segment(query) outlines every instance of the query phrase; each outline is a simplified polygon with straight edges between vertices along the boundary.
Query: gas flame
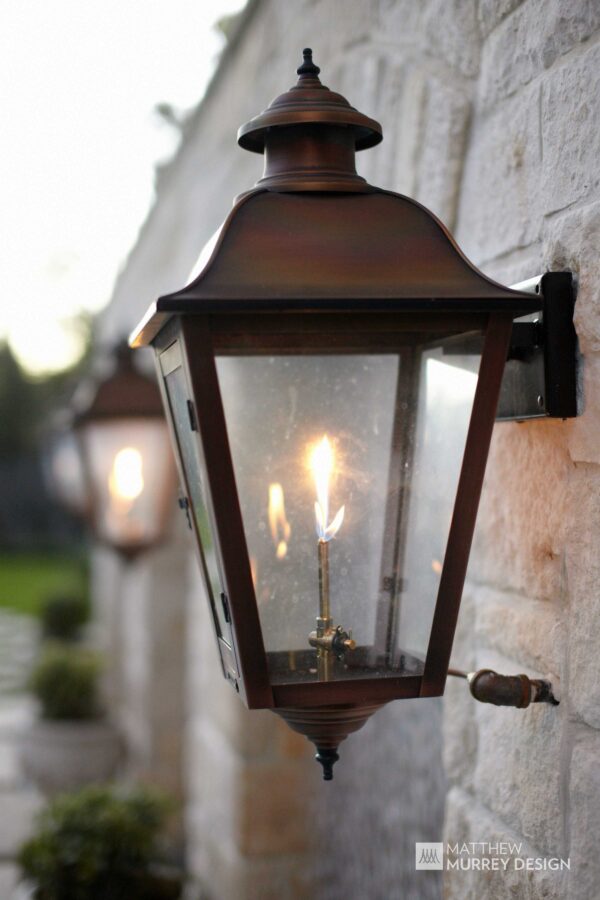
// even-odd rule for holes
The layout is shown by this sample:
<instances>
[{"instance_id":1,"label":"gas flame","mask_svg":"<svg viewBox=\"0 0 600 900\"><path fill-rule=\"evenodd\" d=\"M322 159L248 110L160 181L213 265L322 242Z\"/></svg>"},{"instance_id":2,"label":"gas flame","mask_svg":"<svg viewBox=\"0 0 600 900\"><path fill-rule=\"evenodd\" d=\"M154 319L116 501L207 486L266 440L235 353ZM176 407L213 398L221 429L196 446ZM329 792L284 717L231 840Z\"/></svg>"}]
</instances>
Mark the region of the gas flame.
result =
<instances>
[{"instance_id":1,"label":"gas flame","mask_svg":"<svg viewBox=\"0 0 600 900\"><path fill-rule=\"evenodd\" d=\"M282 559L287 555L288 544L291 534L291 528L286 518L283 489L280 483L273 483L269 485L269 493L268 516L271 535L276 548L276 555L278 559Z\"/></svg>"},{"instance_id":2,"label":"gas flame","mask_svg":"<svg viewBox=\"0 0 600 900\"><path fill-rule=\"evenodd\" d=\"M126 447L117 452L114 459L108 482L111 495L116 500L127 501L131 502L138 498L144 489L143 462L140 452L133 447Z\"/></svg>"},{"instance_id":3,"label":"gas flame","mask_svg":"<svg viewBox=\"0 0 600 900\"><path fill-rule=\"evenodd\" d=\"M334 453L328 438L325 434L322 439L311 452L310 463L315 479L317 498L315 505L316 529L320 541L328 542L336 535L343 522L345 510L345 506L340 507L332 522L328 525L329 513L329 487L330 477L334 469Z\"/></svg>"}]
</instances>

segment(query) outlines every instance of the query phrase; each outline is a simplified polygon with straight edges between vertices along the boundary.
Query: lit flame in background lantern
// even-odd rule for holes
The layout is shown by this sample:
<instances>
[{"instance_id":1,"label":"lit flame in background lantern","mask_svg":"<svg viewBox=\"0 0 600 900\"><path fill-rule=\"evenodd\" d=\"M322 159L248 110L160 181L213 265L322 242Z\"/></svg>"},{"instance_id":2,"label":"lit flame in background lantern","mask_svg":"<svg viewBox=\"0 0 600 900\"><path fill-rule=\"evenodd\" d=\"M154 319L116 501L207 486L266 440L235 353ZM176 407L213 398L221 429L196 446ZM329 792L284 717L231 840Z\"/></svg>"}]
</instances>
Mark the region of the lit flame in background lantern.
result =
<instances>
[{"instance_id":1,"label":"lit flame in background lantern","mask_svg":"<svg viewBox=\"0 0 600 900\"><path fill-rule=\"evenodd\" d=\"M256 590L257 586L258 572L258 566L256 558L251 555L250 560L251 576L254 589Z\"/></svg>"},{"instance_id":2,"label":"lit flame in background lantern","mask_svg":"<svg viewBox=\"0 0 600 900\"><path fill-rule=\"evenodd\" d=\"M113 501L121 507L129 507L141 494L144 488L143 467L142 455L138 450L132 447L125 447L116 453L109 477L109 489Z\"/></svg>"},{"instance_id":3,"label":"lit flame in background lantern","mask_svg":"<svg viewBox=\"0 0 600 900\"><path fill-rule=\"evenodd\" d=\"M271 483L269 487L268 517L271 534L276 550L276 555L278 559L282 559L286 556L291 533L291 528L287 520L285 512L284 492L280 483Z\"/></svg>"},{"instance_id":4,"label":"lit flame in background lantern","mask_svg":"<svg viewBox=\"0 0 600 900\"><path fill-rule=\"evenodd\" d=\"M330 477L334 470L334 453L328 438L325 434L322 439L313 449L310 456L310 465L315 478L317 497L315 504L316 527L319 540L325 543L331 540L338 533L344 518L345 506L340 507L332 522L328 526L329 510L329 491Z\"/></svg>"}]
</instances>

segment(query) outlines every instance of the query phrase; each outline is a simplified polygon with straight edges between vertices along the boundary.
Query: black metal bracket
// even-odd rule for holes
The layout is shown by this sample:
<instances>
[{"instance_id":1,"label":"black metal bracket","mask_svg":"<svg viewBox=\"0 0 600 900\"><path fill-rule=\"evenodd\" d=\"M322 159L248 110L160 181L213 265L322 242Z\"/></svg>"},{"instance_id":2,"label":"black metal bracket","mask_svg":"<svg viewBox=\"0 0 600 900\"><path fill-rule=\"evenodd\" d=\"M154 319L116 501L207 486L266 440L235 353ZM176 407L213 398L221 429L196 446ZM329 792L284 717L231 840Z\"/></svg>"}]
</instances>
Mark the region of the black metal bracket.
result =
<instances>
[{"instance_id":1,"label":"black metal bracket","mask_svg":"<svg viewBox=\"0 0 600 900\"><path fill-rule=\"evenodd\" d=\"M497 421L520 421L542 417L568 418L577 416L577 341L573 321L575 290L573 275L569 272L548 272L511 287L540 295L540 312L515 320L498 406Z\"/></svg>"}]
</instances>

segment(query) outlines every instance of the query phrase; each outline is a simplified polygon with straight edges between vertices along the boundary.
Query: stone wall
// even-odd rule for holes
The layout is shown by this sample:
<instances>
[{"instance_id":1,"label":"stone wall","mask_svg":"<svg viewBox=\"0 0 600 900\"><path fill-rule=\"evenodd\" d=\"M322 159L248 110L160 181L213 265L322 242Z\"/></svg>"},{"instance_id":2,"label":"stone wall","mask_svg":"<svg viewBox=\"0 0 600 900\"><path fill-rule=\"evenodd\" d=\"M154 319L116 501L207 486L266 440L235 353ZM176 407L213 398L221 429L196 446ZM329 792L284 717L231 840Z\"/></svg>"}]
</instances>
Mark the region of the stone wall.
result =
<instances>
[{"instance_id":1,"label":"stone wall","mask_svg":"<svg viewBox=\"0 0 600 900\"><path fill-rule=\"evenodd\" d=\"M560 689L561 707L516 711L480 706L469 698L463 682L449 686L445 700L445 764L450 781L445 832L447 841L490 841L503 834L519 839L536 856L571 856L572 872L478 876L474 872L451 873L445 886L449 898L522 897L594 897L600 877L591 844L600 824L598 769L600 666L594 638L600 516L598 416L595 381L600 381L600 306L595 282L599 229L599 0L294 0L255 0L241 21L206 97L189 122L178 156L157 178L157 201L122 274L101 327L107 337L127 332L157 295L184 284L200 248L227 214L233 196L251 186L260 174L261 159L236 148L235 130L292 83L302 47L312 46L325 83L384 125L384 143L358 157L359 172L375 184L416 196L446 222L467 254L489 274L509 284L552 267L573 269L580 279L576 322L582 353L582 417L576 421L497 425L453 662L468 668L483 665L550 676ZM138 563L151 598L121 579L120 653L128 659L115 691L136 761L132 772L172 771L182 793L189 865L217 900L278 897L344 898L440 897L437 874L414 871L414 841L442 839L439 701L392 703L345 746L326 800L307 746L268 712L247 713L220 677L195 561L181 565L182 536L154 558ZM134 698L151 698L156 688L163 694L147 725L148 707ZM185 682L185 701L170 707L167 698ZM160 741L163 715L174 739ZM97 577L99 596L109 580Z\"/></svg>"},{"instance_id":2,"label":"stone wall","mask_svg":"<svg viewBox=\"0 0 600 900\"><path fill-rule=\"evenodd\" d=\"M502 710L471 703L461 685L450 684L445 699L445 760L451 786L447 803L446 836L450 841L492 841L502 834L524 842L523 855L571 858L571 872L513 873L510 879L502 874L452 873L447 882L448 898L504 898L511 889L517 897L588 898L600 895L600 863L593 847L600 823L600 741L597 586L600 497L600 436L598 410L599 348L598 229L600 202L600 3L594 1L528 0L521 3L480 3L482 34L480 68L466 153L455 234L463 249L489 274L508 284L549 269L571 269L580 281L575 315L581 354L581 417L576 420L496 425L463 606L455 661L468 668L483 666L550 677L559 688L561 707Z\"/></svg>"}]
</instances>

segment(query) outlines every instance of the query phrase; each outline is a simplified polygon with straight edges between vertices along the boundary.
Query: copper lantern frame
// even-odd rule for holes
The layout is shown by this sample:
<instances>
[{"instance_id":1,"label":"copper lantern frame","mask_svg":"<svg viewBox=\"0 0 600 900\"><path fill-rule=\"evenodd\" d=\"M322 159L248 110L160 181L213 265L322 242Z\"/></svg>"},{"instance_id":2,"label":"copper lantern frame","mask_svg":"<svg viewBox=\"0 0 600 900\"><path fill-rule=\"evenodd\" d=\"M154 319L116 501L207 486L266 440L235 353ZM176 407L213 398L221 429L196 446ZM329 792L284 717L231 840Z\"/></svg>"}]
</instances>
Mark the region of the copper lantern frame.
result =
<instances>
[{"instance_id":1,"label":"copper lantern frame","mask_svg":"<svg viewBox=\"0 0 600 900\"><path fill-rule=\"evenodd\" d=\"M407 197L371 186L355 173L354 154L381 141L381 125L352 108L345 99L321 85L310 51L305 51L297 84L238 132L241 147L265 155L265 173L255 188L238 198L199 274L186 288L158 299L131 338L132 346L153 345L184 493L191 498L190 472L182 453L166 379L179 371L185 385L189 420L205 490L204 501L217 556L221 595L210 597L224 671L249 708L271 708L314 742L328 779L339 742L382 705L394 699L443 695L504 367L514 318L540 309L540 298L504 287L483 275L466 259L442 224L424 207ZM271 684L215 360L219 354L304 353L394 352L414 334L438 336L476 331L484 336L483 351L423 674L281 684ZM208 583L201 522L191 516L200 562ZM223 620L231 630L223 634Z\"/></svg>"}]
</instances>

